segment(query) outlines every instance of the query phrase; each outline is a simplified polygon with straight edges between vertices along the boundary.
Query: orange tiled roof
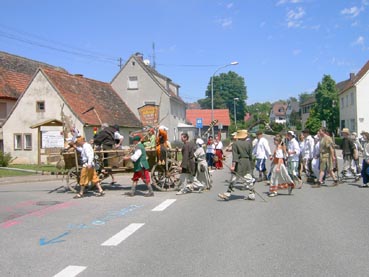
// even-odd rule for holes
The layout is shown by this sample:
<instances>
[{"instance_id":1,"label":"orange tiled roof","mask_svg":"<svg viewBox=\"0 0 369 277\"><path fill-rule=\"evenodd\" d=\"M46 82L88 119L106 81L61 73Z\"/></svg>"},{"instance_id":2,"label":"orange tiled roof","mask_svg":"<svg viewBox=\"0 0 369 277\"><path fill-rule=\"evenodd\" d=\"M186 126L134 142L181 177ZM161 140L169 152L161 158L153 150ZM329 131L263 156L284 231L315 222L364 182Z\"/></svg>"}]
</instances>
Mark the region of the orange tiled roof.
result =
<instances>
[{"instance_id":1,"label":"orange tiled roof","mask_svg":"<svg viewBox=\"0 0 369 277\"><path fill-rule=\"evenodd\" d=\"M17 100L24 91L33 77L39 67L57 68L50 65L21 57L3 52L0 51L0 98L12 99ZM64 69L60 69L64 71Z\"/></svg>"},{"instance_id":2,"label":"orange tiled roof","mask_svg":"<svg viewBox=\"0 0 369 277\"><path fill-rule=\"evenodd\" d=\"M198 118L202 118L203 124L204 126L208 126L211 122L211 109L190 109L186 110L186 121L190 123L195 126L196 124L196 119ZM220 123L224 126L230 126L230 119L229 110L227 109L214 109L214 119L218 119L218 124Z\"/></svg>"},{"instance_id":3,"label":"orange tiled roof","mask_svg":"<svg viewBox=\"0 0 369 277\"><path fill-rule=\"evenodd\" d=\"M99 126L100 124L99 120L95 112L96 111L102 122L111 125L116 124L120 126L131 127L137 127L142 126L140 122L130 109L114 90L110 84L82 77L83 76L73 75L56 70L45 68L41 70L64 99L67 104L79 119L85 124ZM94 106L95 111L85 112L88 110Z\"/></svg>"}]
</instances>

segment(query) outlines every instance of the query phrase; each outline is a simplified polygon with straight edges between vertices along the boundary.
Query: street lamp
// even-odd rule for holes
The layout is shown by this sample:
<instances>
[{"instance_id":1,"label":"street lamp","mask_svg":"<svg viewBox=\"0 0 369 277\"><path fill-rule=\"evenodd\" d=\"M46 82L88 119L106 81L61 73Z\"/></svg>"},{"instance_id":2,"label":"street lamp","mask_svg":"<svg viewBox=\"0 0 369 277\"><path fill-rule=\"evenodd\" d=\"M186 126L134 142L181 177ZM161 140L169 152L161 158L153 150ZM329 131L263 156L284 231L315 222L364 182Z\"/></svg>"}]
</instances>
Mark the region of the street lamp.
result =
<instances>
[{"instance_id":1,"label":"street lamp","mask_svg":"<svg viewBox=\"0 0 369 277\"><path fill-rule=\"evenodd\" d=\"M234 98L234 115L235 127L237 131L237 118L236 105L236 101L239 101L239 98Z\"/></svg>"},{"instance_id":2,"label":"street lamp","mask_svg":"<svg viewBox=\"0 0 369 277\"><path fill-rule=\"evenodd\" d=\"M211 81L211 120L213 123L214 119L214 87L213 80L215 75L220 69L233 65L238 65L238 63L239 62L235 61L228 64L222 66L216 69L212 76ZM214 138L214 126L212 129L212 135Z\"/></svg>"}]
</instances>

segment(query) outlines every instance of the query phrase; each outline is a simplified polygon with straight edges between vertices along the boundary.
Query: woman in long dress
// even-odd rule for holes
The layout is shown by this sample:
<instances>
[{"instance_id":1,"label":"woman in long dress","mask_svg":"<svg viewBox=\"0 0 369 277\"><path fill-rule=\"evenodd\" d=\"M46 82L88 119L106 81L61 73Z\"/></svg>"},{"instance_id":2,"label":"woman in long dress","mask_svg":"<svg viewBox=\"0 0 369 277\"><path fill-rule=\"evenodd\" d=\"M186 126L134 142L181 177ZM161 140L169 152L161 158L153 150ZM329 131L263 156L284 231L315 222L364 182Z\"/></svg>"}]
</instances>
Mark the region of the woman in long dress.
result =
<instances>
[{"instance_id":1,"label":"woman in long dress","mask_svg":"<svg viewBox=\"0 0 369 277\"><path fill-rule=\"evenodd\" d=\"M288 189L288 194L291 194L292 190L295 186L295 185L288 173L288 171L284 163L284 159L286 150L284 145L280 136L276 136L274 139L274 143L276 147L273 157L273 162L272 160L273 166L270 184L268 197L273 197L278 195L277 190Z\"/></svg>"}]
</instances>

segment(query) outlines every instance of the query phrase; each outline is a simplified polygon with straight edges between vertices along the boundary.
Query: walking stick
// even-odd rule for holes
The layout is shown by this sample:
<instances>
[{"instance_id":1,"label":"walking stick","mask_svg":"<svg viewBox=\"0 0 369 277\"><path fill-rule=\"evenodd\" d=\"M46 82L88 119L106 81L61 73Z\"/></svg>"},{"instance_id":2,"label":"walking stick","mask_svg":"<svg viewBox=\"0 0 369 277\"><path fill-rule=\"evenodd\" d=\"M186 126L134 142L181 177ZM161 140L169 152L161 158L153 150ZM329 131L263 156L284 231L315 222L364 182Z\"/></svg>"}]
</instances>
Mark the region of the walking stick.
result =
<instances>
[{"instance_id":1,"label":"walking stick","mask_svg":"<svg viewBox=\"0 0 369 277\"><path fill-rule=\"evenodd\" d=\"M237 172L231 170L231 169L227 164L223 164L231 171L232 174L232 172L238 177L244 180L245 180L245 178L237 173ZM255 188L255 186L252 187L254 187L251 191L258 195L264 202L268 202L262 197L262 195L257 192Z\"/></svg>"}]
</instances>

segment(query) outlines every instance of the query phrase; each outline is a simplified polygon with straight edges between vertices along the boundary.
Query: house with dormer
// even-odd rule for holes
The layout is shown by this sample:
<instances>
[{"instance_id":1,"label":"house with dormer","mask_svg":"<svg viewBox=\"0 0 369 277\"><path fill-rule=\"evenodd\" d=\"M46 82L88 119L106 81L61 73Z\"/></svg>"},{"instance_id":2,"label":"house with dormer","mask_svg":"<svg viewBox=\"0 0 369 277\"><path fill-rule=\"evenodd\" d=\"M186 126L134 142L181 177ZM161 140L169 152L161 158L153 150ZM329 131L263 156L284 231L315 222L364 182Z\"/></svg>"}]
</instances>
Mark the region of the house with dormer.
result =
<instances>
[{"instance_id":1,"label":"house with dormer","mask_svg":"<svg viewBox=\"0 0 369 277\"><path fill-rule=\"evenodd\" d=\"M151 66L148 60L144 60L142 54L137 53L131 56L111 82L112 87L117 92L124 102L128 103L134 114L143 121L142 118L145 112L149 110L154 111L153 117L155 118L154 125L163 125L168 128L168 137L170 141L178 140L180 135L178 129L181 125L186 123L186 103L181 99L179 91L180 86L167 77L159 73L156 69ZM144 113L139 111L143 109Z\"/></svg>"},{"instance_id":2,"label":"house with dormer","mask_svg":"<svg viewBox=\"0 0 369 277\"><path fill-rule=\"evenodd\" d=\"M54 68L39 68L27 85L24 91L18 98L15 104L2 125L3 134L4 152L10 153L14 159L13 163L34 164L40 164L47 163L47 159L50 149L62 149L65 145L66 132L72 128L76 128L88 140L92 138L96 127L100 127L101 123L116 124L120 127L120 132L126 137L125 146L129 143L128 137L130 132L142 127L140 121L113 88L110 84L86 78L80 74L72 75L65 71Z\"/></svg>"}]
</instances>

